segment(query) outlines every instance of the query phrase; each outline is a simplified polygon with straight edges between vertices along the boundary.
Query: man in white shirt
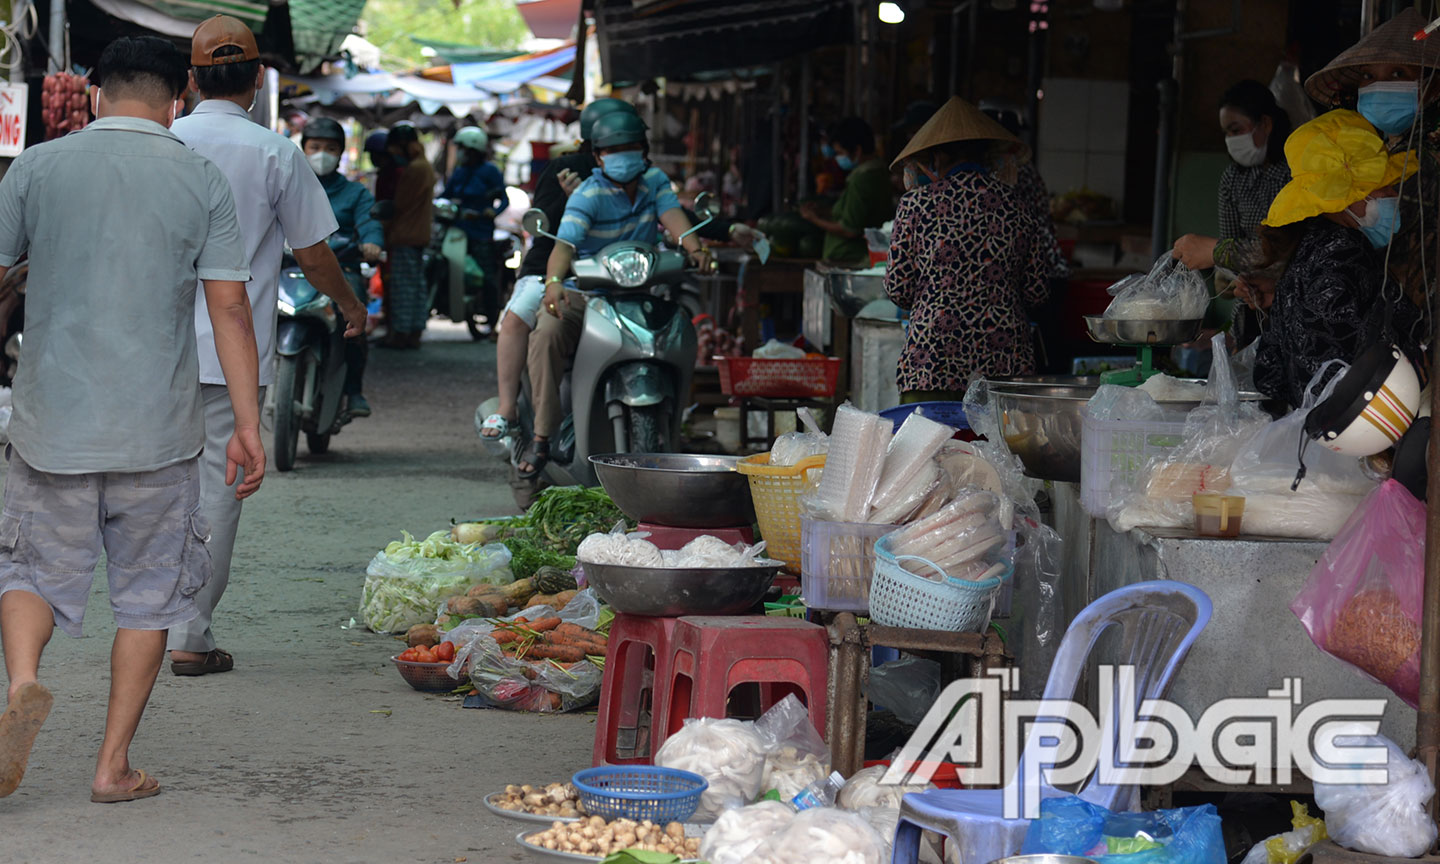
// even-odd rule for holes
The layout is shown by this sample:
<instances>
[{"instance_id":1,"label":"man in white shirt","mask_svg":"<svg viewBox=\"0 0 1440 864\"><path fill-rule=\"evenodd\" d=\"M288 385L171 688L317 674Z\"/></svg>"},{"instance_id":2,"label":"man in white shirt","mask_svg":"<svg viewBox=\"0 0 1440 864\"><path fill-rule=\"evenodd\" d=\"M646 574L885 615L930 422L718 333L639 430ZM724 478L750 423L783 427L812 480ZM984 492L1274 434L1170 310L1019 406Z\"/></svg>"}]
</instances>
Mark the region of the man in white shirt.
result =
<instances>
[{"instance_id":1,"label":"man in white shirt","mask_svg":"<svg viewBox=\"0 0 1440 864\"><path fill-rule=\"evenodd\" d=\"M189 116L177 120L171 130L191 149L215 163L230 182L252 277L246 288L253 310L260 363L261 399L273 376L279 273L286 241L310 283L338 304L349 326L345 336L363 339L366 311L350 287L326 239L338 228L327 195L295 142L255 124L247 113L263 80L256 40L246 24L229 16L214 16L200 25L192 36L191 83L204 99ZM202 460L201 493L203 511L212 527L213 577L195 598L201 614L196 619L171 629L168 640L173 674L199 675L232 670L234 658L217 647L211 626L215 608L226 588L241 506L224 479L224 447L234 423L203 299L195 309L207 442Z\"/></svg>"}]
</instances>

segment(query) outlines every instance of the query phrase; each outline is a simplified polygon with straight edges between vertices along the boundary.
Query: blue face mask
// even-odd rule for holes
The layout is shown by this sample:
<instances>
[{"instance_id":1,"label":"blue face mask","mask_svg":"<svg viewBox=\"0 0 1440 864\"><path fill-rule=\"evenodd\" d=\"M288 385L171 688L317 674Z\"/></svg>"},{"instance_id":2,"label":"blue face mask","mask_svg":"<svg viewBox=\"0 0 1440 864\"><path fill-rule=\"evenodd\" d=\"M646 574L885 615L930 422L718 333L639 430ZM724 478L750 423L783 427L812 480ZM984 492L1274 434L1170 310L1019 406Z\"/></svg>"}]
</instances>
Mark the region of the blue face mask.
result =
<instances>
[{"instance_id":1,"label":"blue face mask","mask_svg":"<svg viewBox=\"0 0 1440 864\"><path fill-rule=\"evenodd\" d=\"M1362 87L1358 90L1357 111L1387 136L1400 134L1408 129L1414 121L1418 110L1418 83L1411 81L1396 81L1392 82L1380 82Z\"/></svg>"},{"instance_id":2,"label":"blue face mask","mask_svg":"<svg viewBox=\"0 0 1440 864\"><path fill-rule=\"evenodd\" d=\"M628 183L641 175L646 167L644 154L640 151L623 151L623 152L607 154L602 156L603 169L605 176L617 183L622 184Z\"/></svg>"},{"instance_id":3,"label":"blue face mask","mask_svg":"<svg viewBox=\"0 0 1440 864\"><path fill-rule=\"evenodd\" d=\"M821 155L826 159L833 159L835 156L835 152L832 146L827 143L825 143L820 146Z\"/></svg>"},{"instance_id":4,"label":"blue face mask","mask_svg":"<svg viewBox=\"0 0 1440 864\"><path fill-rule=\"evenodd\" d=\"M841 170L847 172L851 171L855 166L853 159L847 155L837 155L835 158L836 163Z\"/></svg>"},{"instance_id":5,"label":"blue face mask","mask_svg":"<svg viewBox=\"0 0 1440 864\"><path fill-rule=\"evenodd\" d=\"M1398 210L1398 197L1366 198L1367 209L1364 217L1354 218L1359 228L1375 249L1380 249L1387 246L1400 227L1400 220Z\"/></svg>"}]
</instances>

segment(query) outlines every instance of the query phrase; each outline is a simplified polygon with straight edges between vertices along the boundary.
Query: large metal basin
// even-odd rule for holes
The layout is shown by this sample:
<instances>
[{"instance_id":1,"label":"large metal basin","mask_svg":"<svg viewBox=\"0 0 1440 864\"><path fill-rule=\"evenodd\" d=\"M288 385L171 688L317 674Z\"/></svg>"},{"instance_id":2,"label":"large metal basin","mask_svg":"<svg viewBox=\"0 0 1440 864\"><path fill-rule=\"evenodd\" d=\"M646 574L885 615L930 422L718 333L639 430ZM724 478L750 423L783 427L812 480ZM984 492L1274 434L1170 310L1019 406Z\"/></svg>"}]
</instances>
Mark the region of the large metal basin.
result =
<instances>
[{"instance_id":1,"label":"large metal basin","mask_svg":"<svg viewBox=\"0 0 1440 864\"><path fill-rule=\"evenodd\" d=\"M773 565L726 569L668 569L605 565L582 562L587 581L599 598L607 603L616 611L630 614L669 617L688 615L714 615L743 614L749 612L761 601L781 566L778 562Z\"/></svg>"},{"instance_id":2,"label":"large metal basin","mask_svg":"<svg viewBox=\"0 0 1440 864\"><path fill-rule=\"evenodd\" d=\"M590 461L602 486L620 510L632 519L640 522L684 528L720 528L749 526L756 521L748 480L735 469L739 457L683 454L609 454L591 456Z\"/></svg>"},{"instance_id":3,"label":"large metal basin","mask_svg":"<svg viewBox=\"0 0 1440 864\"><path fill-rule=\"evenodd\" d=\"M1037 376L1026 378L998 378L989 380L990 407L998 413L1002 436L1011 452L1020 458L1028 475L1040 479L1064 482L1080 482L1083 410L1100 385L1099 377L1059 376ZM1180 420L1200 402L1196 400L1160 402ZM1241 392L1242 401L1261 401L1263 397L1259 393Z\"/></svg>"}]
</instances>

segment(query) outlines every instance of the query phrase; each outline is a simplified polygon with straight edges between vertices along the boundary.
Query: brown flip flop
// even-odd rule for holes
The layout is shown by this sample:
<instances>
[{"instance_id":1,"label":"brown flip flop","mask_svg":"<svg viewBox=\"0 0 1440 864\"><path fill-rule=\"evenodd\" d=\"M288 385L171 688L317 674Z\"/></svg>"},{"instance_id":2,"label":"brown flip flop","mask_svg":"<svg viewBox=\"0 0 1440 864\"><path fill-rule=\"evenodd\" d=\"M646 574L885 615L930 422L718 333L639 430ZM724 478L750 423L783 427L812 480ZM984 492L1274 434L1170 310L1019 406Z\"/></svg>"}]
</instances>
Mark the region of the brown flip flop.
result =
<instances>
[{"instance_id":1,"label":"brown flip flop","mask_svg":"<svg viewBox=\"0 0 1440 864\"><path fill-rule=\"evenodd\" d=\"M162 789L159 783L142 770L138 770L139 781L130 790L110 793L97 793L92 791L91 799L92 803L120 803L153 797L161 793Z\"/></svg>"},{"instance_id":2,"label":"brown flip flop","mask_svg":"<svg viewBox=\"0 0 1440 864\"><path fill-rule=\"evenodd\" d=\"M48 689L37 683L31 682L21 686L0 717L0 797L8 796L16 790L22 780L34 742L53 704L53 696Z\"/></svg>"},{"instance_id":3,"label":"brown flip flop","mask_svg":"<svg viewBox=\"0 0 1440 864\"><path fill-rule=\"evenodd\" d=\"M171 672L177 676L197 676L231 671L234 667L234 661L232 655L218 648L212 650L205 655L203 660L197 661L171 661Z\"/></svg>"}]
</instances>

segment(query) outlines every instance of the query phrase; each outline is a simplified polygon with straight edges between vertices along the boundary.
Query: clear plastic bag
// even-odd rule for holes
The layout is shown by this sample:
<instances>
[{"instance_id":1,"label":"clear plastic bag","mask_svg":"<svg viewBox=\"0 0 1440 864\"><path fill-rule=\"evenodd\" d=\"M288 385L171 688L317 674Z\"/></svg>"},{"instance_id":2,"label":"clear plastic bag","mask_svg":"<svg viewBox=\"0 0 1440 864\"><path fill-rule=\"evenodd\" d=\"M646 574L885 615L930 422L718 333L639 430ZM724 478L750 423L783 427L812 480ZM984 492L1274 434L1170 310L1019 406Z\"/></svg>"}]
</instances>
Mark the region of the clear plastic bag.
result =
<instances>
[{"instance_id":1,"label":"clear plastic bag","mask_svg":"<svg viewBox=\"0 0 1440 864\"><path fill-rule=\"evenodd\" d=\"M790 467L807 458L828 453L829 439L820 429L808 407L802 407L796 410L798 418L805 430L782 434L776 438L771 450L769 464L778 467Z\"/></svg>"},{"instance_id":2,"label":"clear plastic bag","mask_svg":"<svg viewBox=\"0 0 1440 864\"><path fill-rule=\"evenodd\" d=\"M1148 274L1140 279L1128 277L1106 289L1114 297L1104 314L1104 318L1126 320L1191 320L1203 318L1210 299L1210 291L1202 275L1189 269L1167 251L1160 256Z\"/></svg>"},{"instance_id":3,"label":"clear plastic bag","mask_svg":"<svg viewBox=\"0 0 1440 864\"><path fill-rule=\"evenodd\" d=\"M1322 818L1310 815L1307 806L1293 799L1290 803L1292 811L1292 830L1272 836L1254 845L1240 864L1294 864L1309 847L1327 838L1326 824Z\"/></svg>"},{"instance_id":4,"label":"clear plastic bag","mask_svg":"<svg viewBox=\"0 0 1440 864\"><path fill-rule=\"evenodd\" d=\"M885 456L881 476L875 488L871 504L873 511L892 509L899 501L913 501L917 503L927 490L933 486L937 469L933 459L954 435L954 429L912 412L890 440ZM874 522L874 517L864 520Z\"/></svg>"},{"instance_id":5,"label":"clear plastic bag","mask_svg":"<svg viewBox=\"0 0 1440 864\"><path fill-rule=\"evenodd\" d=\"M811 784L827 777L830 772L828 746L813 725L808 709L791 693L767 711L755 722L755 730L765 743L766 755L761 791L777 790L782 801L789 801Z\"/></svg>"},{"instance_id":6,"label":"clear plastic bag","mask_svg":"<svg viewBox=\"0 0 1440 864\"><path fill-rule=\"evenodd\" d=\"M496 622L511 622L522 616L531 622L549 618L556 618L589 629L594 629L599 621L601 605L592 588L581 589L562 610L556 610L547 605L536 605L498 619L475 618L467 620L456 627L444 633L444 639L456 646L456 656L449 669L451 677L458 677L461 670L481 640L488 637L496 628Z\"/></svg>"},{"instance_id":7,"label":"clear plastic bag","mask_svg":"<svg viewBox=\"0 0 1440 864\"><path fill-rule=\"evenodd\" d=\"M903 657L870 669L865 693L871 702L889 709L902 723L917 726L933 705L940 691L941 681L941 670L938 662L918 657Z\"/></svg>"},{"instance_id":8,"label":"clear plastic bag","mask_svg":"<svg viewBox=\"0 0 1440 864\"><path fill-rule=\"evenodd\" d=\"M450 597L461 594L477 584L506 584L514 579L509 567L511 556L509 550L501 544L490 544L478 550L472 560L413 557L394 561L382 551L376 554L367 567L360 608L360 616L368 628L377 633L404 632L414 625L433 622L438 608Z\"/></svg>"},{"instance_id":9,"label":"clear plastic bag","mask_svg":"<svg viewBox=\"0 0 1440 864\"><path fill-rule=\"evenodd\" d=\"M1224 348L1224 336L1223 332L1212 339L1214 354L1205 402L1186 416L1182 443L1165 454L1150 461L1140 472L1141 481L1134 488L1114 497L1106 510L1112 529L1121 533L1140 526L1167 527L1190 527L1194 521L1192 495L1205 492L1227 492L1231 485L1230 470L1241 444L1252 436L1270 420L1258 407L1240 401L1234 375Z\"/></svg>"},{"instance_id":10,"label":"clear plastic bag","mask_svg":"<svg viewBox=\"0 0 1440 864\"><path fill-rule=\"evenodd\" d=\"M1314 782L1315 803L1325 812L1325 828L1335 843L1348 849L1381 856L1415 858L1425 854L1437 838L1437 829L1425 806L1436 791L1425 767L1421 762L1407 758L1394 742L1382 736L1340 736L1334 742L1341 747L1384 746L1387 752L1387 778L1384 784L1335 784Z\"/></svg>"},{"instance_id":11,"label":"clear plastic bag","mask_svg":"<svg viewBox=\"0 0 1440 864\"><path fill-rule=\"evenodd\" d=\"M795 820L796 812L789 804L773 801L762 801L745 807L724 811L705 834L700 851L701 858L711 864L749 864L756 849Z\"/></svg>"},{"instance_id":12,"label":"clear plastic bag","mask_svg":"<svg viewBox=\"0 0 1440 864\"><path fill-rule=\"evenodd\" d=\"M764 740L755 729L755 723L736 719L692 718L684 721L682 728L666 739L654 757L654 765L688 771L701 775L709 784L693 817L697 821L712 821L726 810L746 806L758 796L764 775L767 748Z\"/></svg>"},{"instance_id":13,"label":"clear plastic bag","mask_svg":"<svg viewBox=\"0 0 1440 864\"><path fill-rule=\"evenodd\" d=\"M470 677L480 696L495 707L544 713L559 713L587 707L598 697L604 673L592 663L583 661L568 665L545 661L533 661L512 657L503 653L501 646L488 636L480 636L470 642Z\"/></svg>"},{"instance_id":14,"label":"clear plastic bag","mask_svg":"<svg viewBox=\"0 0 1440 864\"><path fill-rule=\"evenodd\" d=\"M760 846L750 860L755 864L885 864L886 842L862 815L834 808L820 807L801 811L791 823Z\"/></svg>"},{"instance_id":15,"label":"clear plastic bag","mask_svg":"<svg viewBox=\"0 0 1440 864\"><path fill-rule=\"evenodd\" d=\"M607 533L595 533L588 536L578 545L576 556L578 561L600 564L642 567L664 567L663 557L659 548L646 539L647 533L628 534L623 520Z\"/></svg>"},{"instance_id":16,"label":"clear plastic bag","mask_svg":"<svg viewBox=\"0 0 1440 864\"><path fill-rule=\"evenodd\" d=\"M1244 529L1249 534L1290 538L1328 540L1334 538L1365 495L1375 488L1376 482L1366 474L1359 459L1316 446L1305 450L1303 467L1300 454L1306 438L1303 425L1311 409L1330 394L1339 376L1332 377L1317 397L1330 365L1326 364L1313 377L1301 408L1262 427L1241 446L1230 469L1231 494L1245 496Z\"/></svg>"},{"instance_id":17,"label":"clear plastic bag","mask_svg":"<svg viewBox=\"0 0 1440 864\"><path fill-rule=\"evenodd\" d=\"M1003 529L1012 530L1018 517L1039 519L1039 510L1034 498L1042 487L1041 481L1025 476L1023 463L1005 446L998 415L989 405L989 383L977 374L967 389L963 402L966 418L973 431L987 440L969 442L975 453L981 456L996 470L1003 488L999 518Z\"/></svg>"},{"instance_id":18,"label":"clear plastic bag","mask_svg":"<svg viewBox=\"0 0 1440 864\"><path fill-rule=\"evenodd\" d=\"M1317 646L1386 686L1412 707L1417 707L1420 676L1420 633L1424 572L1426 507L1396 481L1388 480L1366 497L1328 547L1290 606Z\"/></svg>"},{"instance_id":19,"label":"clear plastic bag","mask_svg":"<svg viewBox=\"0 0 1440 864\"><path fill-rule=\"evenodd\" d=\"M1016 654L1021 674L1021 699L1039 699L1043 693L1059 643L1065 632L1060 596L1063 553L1063 540L1055 530L1038 521L1027 520L1018 525L1021 541L1015 553L1013 582L1015 595L1011 610L1020 610L1022 620L1009 631L1018 635L1019 644L1010 646Z\"/></svg>"},{"instance_id":20,"label":"clear plastic bag","mask_svg":"<svg viewBox=\"0 0 1440 864\"><path fill-rule=\"evenodd\" d=\"M1103 864L1226 864L1227 856L1218 813L1213 805L1144 812L1116 813L1073 796L1041 800L1040 817L1032 821L1022 848L1022 854L1063 854L1090 857Z\"/></svg>"},{"instance_id":21,"label":"clear plastic bag","mask_svg":"<svg viewBox=\"0 0 1440 864\"><path fill-rule=\"evenodd\" d=\"M1091 419L1102 421L1122 420L1129 421L1157 421L1167 419L1165 411L1149 393L1138 388L1115 385L1101 385L1086 405L1086 412Z\"/></svg>"}]
</instances>

